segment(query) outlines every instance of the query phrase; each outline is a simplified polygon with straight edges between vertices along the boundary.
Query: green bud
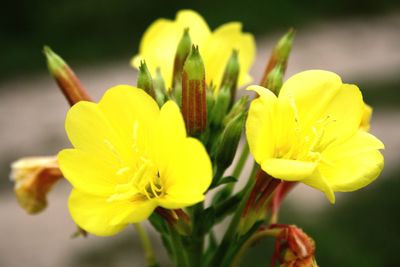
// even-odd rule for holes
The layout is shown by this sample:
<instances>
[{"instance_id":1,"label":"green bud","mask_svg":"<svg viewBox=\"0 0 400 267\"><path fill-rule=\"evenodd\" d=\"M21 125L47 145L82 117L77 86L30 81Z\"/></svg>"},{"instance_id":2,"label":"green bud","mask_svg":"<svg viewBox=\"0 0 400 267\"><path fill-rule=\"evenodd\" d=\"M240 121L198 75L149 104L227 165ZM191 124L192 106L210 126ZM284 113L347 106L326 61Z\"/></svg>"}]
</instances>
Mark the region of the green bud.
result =
<instances>
[{"instance_id":1,"label":"green bud","mask_svg":"<svg viewBox=\"0 0 400 267\"><path fill-rule=\"evenodd\" d=\"M206 88L204 63L201 57L197 46L193 46L191 52L186 61L183 68L182 85L182 112L185 122L188 134L191 135L199 134L205 131L207 122Z\"/></svg>"},{"instance_id":2,"label":"green bud","mask_svg":"<svg viewBox=\"0 0 400 267\"><path fill-rule=\"evenodd\" d=\"M292 46L295 33L295 29L290 29L278 42L274 48L263 76L261 83L262 86L266 87L269 73L274 69L277 64L281 64L282 66L282 70L283 74L285 73L289 56L291 51Z\"/></svg>"},{"instance_id":3,"label":"green bud","mask_svg":"<svg viewBox=\"0 0 400 267\"><path fill-rule=\"evenodd\" d=\"M223 170L229 167L233 161L239 142L241 138L243 127L246 116L246 112L242 112L242 113L238 115L229 122L223 132L221 136L220 143L216 151L216 160L218 168L223 169Z\"/></svg>"},{"instance_id":4,"label":"green bud","mask_svg":"<svg viewBox=\"0 0 400 267\"><path fill-rule=\"evenodd\" d=\"M59 87L62 91L67 100L71 106L80 101L91 101L91 99L79 80L75 74L65 61L58 55L47 46L44 46L43 51L46 57L48 69L50 73L56 81Z\"/></svg>"},{"instance_id":5,"label":"green bud","mask_svg":"<svg viewBox=\"0 0 400 267\"><path fill-rule=\"evenodd\" d=\"M226 116L223 121L223 123L225 126L232 120L240 114L244 113L246 110L249 98L250 97L246 95L246 96L241 97L234 105L231 110Z\"/></svg>"},{"instance_id":6,"label":"green bud","mask_svg":"<svg viewBox=\"0 0 400 267\"><path fill-rule=\"evenodd\" d=\"M221 125L224 118L228 111L230 105L231 97L231 92L229 87L228 86L224 86L219 91L214 104L212 110L210 114L210 124L215 128L219 128L220 124Z\"/></svg>"},{"instance_id":7,"label":"green bud","mask_svg":"<svg viewBox=\"0 0 400 267\"><path fill-rule=\"evenodd\" d=\"M221 88L225 87L229 88L230 92L231 99L230 100L230 106L232 105L236 95L237 84L239 76L240 68L239 60L238 55L238 51L233 49L232 54L227 63L224 73L221 85Z\"/></svg>"},{"instance_id":8,"label":"green bud","mask_svg":"<svg viewBox=\"0 0 400 267\"><path fill-rule=\"evenodd\" d=\"M160 68L157 68L155 77L153 80L153 85L156 97L156 100L159 105L160 106L161 106L165 103L167 99L167 95L166 91L165 82L162 76Z\"/></svg>"},{"instance_id":9,"label":"green bud","mask_svg":"<svg viewBox=\"0 0 400 267\"><path fill-rule=\"evenodd\" d=\"M173 83L172 87L175 88L176 85L181 85L183 67L186 60L191 50L192 43L190 37L189 32L189 28L185 28L183 34L183 35L178 45L176 52L174 61L173 74Z\"/></svg>"},{"instance_id":10,"label":"green bud","mask_svg":"<svg viewBox=\"0 0 400 267\"><path fill-rule=\"evenodd\" d=\"M140 62L139 71L137 81L137 87L142 89L154 99L155 99L155 93L153 85L153 81L150 73L144 60Z\"/></svg>"},{"instance_id":11,"label":"green bud","mask_svg":"<svg viewBox=\"0 0 400 267\"><path fill-rule=\"evenodd\" d=\"M284 72L282 64L278 63L271 71L268 75L267 78L266 82L265 87L269 89L276 95L278 95L282 86L283 82L283 78Z\"/></svg>"},{"instance_id":12,"label":"green bud","mask_svg":"<svg viewBox=\"0 0 400 267\"><path fill-rule=\"evenodd\" d=\"M206 91L206 98L207 110L207 114L211 114L213 107L215 103L215 98L214 94L215 90L215 87L211 86L207 86Z\"/></svg>"}]
</instances>

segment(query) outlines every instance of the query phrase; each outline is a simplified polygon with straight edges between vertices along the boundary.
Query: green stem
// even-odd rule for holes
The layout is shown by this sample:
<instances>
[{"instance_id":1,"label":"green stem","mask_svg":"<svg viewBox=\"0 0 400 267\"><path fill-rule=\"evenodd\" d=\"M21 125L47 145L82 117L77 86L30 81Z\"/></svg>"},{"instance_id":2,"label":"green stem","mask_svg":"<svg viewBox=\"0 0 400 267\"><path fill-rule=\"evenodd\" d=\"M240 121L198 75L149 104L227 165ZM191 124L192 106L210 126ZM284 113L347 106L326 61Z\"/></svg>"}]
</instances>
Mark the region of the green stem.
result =
<instances>
[{"instance_id":1,"label":"green stem","mask_svg":"<svg viewBox=\"0 0 400 267\"><path fill-rule=\"evenodd\" d=\"M137 223L133 224L141 240L143 248L145 252L145 256L149 267L154 267L159 266L155 258L155 255L154 250L149 237L146 231L140 224L141 223Z\"/></svg>"},{"instance_id":2,"label":"green stem","mask_svg":"<svg viewBox=\"0 0 400 267\"><path fill-rule=\"evenodd\" d=\"M241 200L244 195L244 191L242 189L241 191L232 196L225 200L215 205L215 223L217 223L223 220L228 214L233 213L233 211L235 211Z\"/></svg>"},{"instance_id":3,"label":"green stem","mask_svg":"<svg viewBox=\"0 0 400 267\"><path fill-rule=\"evenodd\" d=\"M236 165L232 174L232 176L236 178L238 180L249 155L249 147L247 143L247 141L244 145L242 152ZM218 192L218 194L214 196L213 202L218 203L223 199L231 195L234 189L234 187L236 183L228 183L222 190Z\"/></svg>"},{"instance_id":4,"label":"green stem","mask_svg":"<svg viewBox=\"0 0 400 267\"><path fill-rule=\"evenodd\" d=\"M262 231L261 231L254 234L247 240L244 243L234 258L230 267L239 267L239 265L243 257L248 249L255 243L261 239L265 237L276 237L282 229L267 229Z\"/></svg>"},{"instance_id":5,"label":"green stem","mask_svg":"<svg viewBox=\"0 0 400 267\"><path fill-rule=\"evenodd\" d=\"M241 173L249 155L249 147L247 142L245 142L242 152L238 161L232 174L232 176L236 177L238 180Z\"/></svg>"},{"instance_id":6,"label":"green stem","mask_svg":"<svg viewBox=\"0 0 400 267\"><path fill-rule=\"evenodd\" d=\"M172 250L174 257L175 263L177 267L189 267L190 265L188 262L187 256L186 254L186 250L182 244L182 239L178 232L171 226L169 225L170 234L171 240Z\"/></svg>"},{"instance_id":7,"label":"green stem","mask_svg":"<svg viewBox=\"0 0 400 267\"><path fill-rule=\"evenodd\" d=\"M200 202L193 207L192 221L193 227L192 234L189 240L190 244L186 245L189 246L187 250L189 255L190 267L201 267L203 262L203 256L204 238L204 234L201 229L203 227L198 223L202 221L201 220L202 213L204 209L203 202Z\"/></svg>"},{"instance_id":8,"label":"green stem","mask_svg":"<svg viewBox=\"0 0 400 267\"><path fill-rule=\"evenodd\" d=\"M221 243L213 257L209 266L211 267L218 266L222 266L221 264L226 261L225 257L227 256L230 249L233 244L234 246L237 228L239 224L241 215L243 210L245 206L249 195L255 183L255 174L258 168L258 165L255 161L248 182L244 190L244 196L241 201L238 208L235 213L221 242Z\"/></svg>"}]
</instances>

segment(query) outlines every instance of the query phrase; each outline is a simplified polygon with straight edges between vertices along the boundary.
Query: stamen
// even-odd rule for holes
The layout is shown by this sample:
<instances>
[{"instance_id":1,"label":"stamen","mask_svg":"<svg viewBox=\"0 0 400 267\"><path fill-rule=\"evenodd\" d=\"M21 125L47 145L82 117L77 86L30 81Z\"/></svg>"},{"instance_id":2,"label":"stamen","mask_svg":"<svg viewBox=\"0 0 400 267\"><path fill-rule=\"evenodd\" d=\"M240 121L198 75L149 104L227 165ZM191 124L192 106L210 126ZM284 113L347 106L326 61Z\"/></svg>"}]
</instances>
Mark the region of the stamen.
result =
<instances>
[{"instance_id":1,"label":"stamen","mask_svg":"<svg viewBox=\"0 0 400 267\"><path fill-rule=\"evenodd\" d=\"M130 170L130 167L125 167L121 168L116 172L118 176L119 175L122 175Z\"/></svg>"},{"instance_id":2,"label":"stamen","mask_svg":"<svg viewBox=\"0 0 400 267\"><path fill-rule=\"evenodd\" d=\"M117 150L113 144L108 139L104 139L103 141L106 146L110 149L112 153L119 161L120 162L122 162L122 160Z\"/></svg>"}]
</instances>

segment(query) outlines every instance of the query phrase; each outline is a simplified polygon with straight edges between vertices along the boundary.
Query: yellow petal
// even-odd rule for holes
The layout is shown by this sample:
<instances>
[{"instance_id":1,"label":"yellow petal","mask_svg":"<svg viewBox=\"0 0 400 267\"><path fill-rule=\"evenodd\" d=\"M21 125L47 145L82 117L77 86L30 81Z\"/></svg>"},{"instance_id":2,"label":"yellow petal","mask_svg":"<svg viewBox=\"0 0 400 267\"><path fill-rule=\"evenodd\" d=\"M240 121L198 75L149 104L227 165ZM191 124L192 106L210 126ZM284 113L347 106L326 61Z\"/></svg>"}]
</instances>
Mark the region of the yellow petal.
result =
<instances>
[{"instance_id":1,"label":"yellow petal","mask_svg":"<svg viewBox=\"0 0 400 267\"><path fill-rule=\"evenodd\" d=\"M259 96L251 102L248 115L246 122L246 135L250 150L257 163L261 164L265 160L274 156L275 144L275 139L276 129L274 128L274 124L277 118L276 107L277 99L275 95L269 90L260 86L251 86L246 89L257 92Z\"/></svg>"},{"instance_id":2,"label":"yellow petal","mask_svg":"<svg viewBox=\"0 0 400 267\"><path fill-rule=\"evenodd\" d=\"M222 25L216 29L205 43L203 47L200 44L200 51L204 61L206 73L206 79L208 84L212 83L217 86L217 90L220 85L226 64L231 55L233 50L239 50L240 75L239 73L238 87L252 81L251 77L249 73L250 68L254 60L256 48L254 38L251 34L242 32L242 25L238 22L231 22Z\"/></svg>"},{"instance_id":3,"label":"yellow petal","mask_svg":"<svg viewBox=\"0 0 400 267\"><path fill-rule=\"evenodd\" d=\"M142 221L148 218L155 208L155 203L151 201L131 202L125 201L107 202L107 198L94 196L89 194L82 193L76 190L72 190L69 200L69 209L72 217L79 226L86 231L99 236L108 236L113 235L123 230L128 224Z\"/></svg>"},{"instance_id":4,"label":"yellow petal","mask_svg":"<svg viewBox=\"0 0 400 267\"><path fill-rule=\"evenodd\" d=\"M183 10L177 13L175 21L164 19L158 19L147 29L141 41L139 49L139 54L133 58L131 62L134 67L138 68L141 60L145 60L148 67L152 75L154 76L158 67L160 67L162 75L165 81L167 88L170 88L172 84L172 80L173 64L176 50L185 28L189 28L189 31L192 42L201 46L210 33L209 27L201 16L196 12L189 10Z\"/></svg>"},{"instance_id":5,"label":"yellow petal","mask_svg":"<svg viewBox=\"0 0 400 267\"><path fill-rule=\"evenodd\" d=\"M383 169L384 161L382 154L381 154L378 149L384 149L382 142L372 135L364 131L360 130L351 138L341 143L331 145L322 154L324 161L321 162L319 169L321 173L326 179L334 191L354 191L367 185L376 179Z\"/></svg>"},{"instance_id":6,"label":"yellow petal","mask_svg":"<svg viewBox=\"0 0 400 267\"><path fill-rule=\"evenodd\" d=\"M105 162L108 164L115 165L121 161L121 155L123 155L127 148L120 141L117 134L112 127L107 119L95 103L81 101L74 105L68 112L66 117L65 126L68 137L73 146L78 149L95 154Z\"/></svg>"},{"instance_id":7,"label":"yellow petal","mask_svg":"<svg viewBox=\"0 0 400 267\"><path fill-rule=\"evenodd\" d=\"M296 160L270 158L272 159L267 159L262 162L261 167L265 172L276 178L287 181L300 181L311 176L318 165L314 162L308 162Z\"/></svg>"},{"instance_id":8,"label":"yellow petal","mask_svg":"<svg viewBox=\"0 0 400 267\"><path fill-rule=\"evenodd\" d=\"M356 85L342 84L340 77L334 73L326 71L316 70L312 70L299 73L293 76L286 81L283 86L279 96L279 101L291 103L296 114L301 130L309 131L324 124L324 142L328 143L335 139L348 137L355 133L359 127L363 110L363 102L361 93Z\"/></svg>"},{"instance_id":9,"label":"yellow petal","mask_svg":"<svg viewBox=\"0 0 400 267\"><path fill-rule=\"evenodd\" d=\"M303 183L307 185L323 192L329 201L333 204L335 203L335 197L334 192L332 188L329 184L327 180L319 171L315 171L313 175L301 181Z\"/></svg>"},{"instance_id":10,"label":"yellow petal","mask_svg":"<svg viewBox=\"0 0 400 267\"><path fill-rule=\"evenodd\" d=\"M114 188L118 181L116 173L118 169L118 165L109 164L95 154L76 149L66 149L59 152L58 159L60 168L65 178L71 183L74 188L86 193L101 196L106 196L114 192Z\"/></svg>"},{"instance_id":11,"label":"yellow petal","mask_svg":"<svg viewBox=\"0 0 400 267\"><path fill-rule=\"evenodd\" d=\"M98 106L113 129L117 134L119 142L123 143L125 149L123 157L127 161L126 164L133 164L132 160L133 150L138 150L146 155L152 153L149 140L153 140L157 130L157 123L159 115L159 108L156 102L146 93L141 89L126 85L120 85L108 89L99 103Z\"/></svg>"},{"instance_id":12,"label":"yellow petal","mask_svg":"<svg viewBox=\"0 0 400 267\"><path fill-rule=\"evenodd\" d=\"M370 122L373 110L372 109L368 104L364 103L363 113L362 118L360 125L360 129L367 131L369 131L370 127Z\"/></svg>"},{"instance_id":13,"label":"yellow petal","mask_svg":"<svg viewBox=\"0 0 400 267\"><path fill-rule=\"evenodd\" d=\"M184 121L179 108L176 103L172 101L167 101L162 107L160 112L159 127L159 135L163 142L161 145L166 146L171 145L171 149L180 142L186 138L186 130Z\"/></svg>"},{"instance_id":14,"label":"yellow petal","mask_svg":"<svg viewBox=\"0 0 400 267\"><path fill-rule=\"evenodd\" d=\"M187 138L182 141L180 147L176 147L175 151L171 151L169 166L163 170L160 175L164 181L164 185L166 190L166 197L159 200L160 205L166 208L174 208L183 207L194 204L202 200L204 194L210 185L212 178L212 171L211 162L204 147L197 139L191 138Z\"/></svg>"}]
</instances>

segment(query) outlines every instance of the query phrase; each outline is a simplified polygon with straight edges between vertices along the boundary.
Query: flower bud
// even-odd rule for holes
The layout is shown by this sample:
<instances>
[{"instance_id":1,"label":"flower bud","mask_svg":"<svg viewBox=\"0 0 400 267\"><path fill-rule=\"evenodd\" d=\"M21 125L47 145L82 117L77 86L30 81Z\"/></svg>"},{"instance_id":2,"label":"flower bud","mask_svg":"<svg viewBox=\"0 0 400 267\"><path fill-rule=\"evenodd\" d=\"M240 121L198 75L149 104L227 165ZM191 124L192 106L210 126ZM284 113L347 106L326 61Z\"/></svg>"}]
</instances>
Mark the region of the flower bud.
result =
<instances>
[{"instance_id":1,"label":"flower bud","mask_svg":"<svg viewBox=\"0 0 400 267\"><path fill-rule=\"evenodd\" d=\"M192 50L185 63L183 68L182 85L182 112L185 122L188 134L193 135L202 133L206 129L207 117L206 92L205 75L204 65L197 46L193 46Z\"/></svg>"},{"instance_id":2,"label":"flower bud","mask_svg":"<svg viewBox=\"0 0 400 267\"><path fill-rule=\"evenodd\" d=\"M11 178L15 183L14 190L18 201L21 207L31 214L37 213L43 210L47 205L46 195L58 180L63 177L58 165L56 157L32 157L28 158L23 158L17 161L12 164Z\"/></svg>"},{"instance_id":3,"label":"flower bud","mask_svg":"<svg viewBox=\"0 0 400 267\"><path fill-rule=\"evenodd\" d=\"M154 99L155 99L155 92L153 86L153 81L150 73L145 62L146 61L141 61L141 63L139 67L139 71L137 81L137 87L142 89Z\"/></svg>"},{"instance_id":4,"label":"flower bud","mask_svg":"<svg viewBox=\"0 0 400 267\"><path fill-rule=\"evenodd\" d=\"M165 83L165 82L162 76L160 68L157 68L155 77L153 80L153 85L156 97L156 100L159 105L160 106L161 106L166 102L167 98Z\"/></svg>"},{"instance_id":5,"label":"flower bud","mask_svg":"<svg viewBox=\"0 0 400 267\"><path fill-rule=\"evenodd\" d=\"M265 82L265 87L269 89L276 95L278 95L283 83L284 70L282 64L280 63L278 63L270 72L267 76L267 78Z\"/></svg>"},{"instance_id":6,"label":"flower bud","mask_svg":"<svg viewBox=\"0 0 400 267\"><path fill-rule=\"evenodd\" d=\"M278 42L274 48L272 53L260 84L265 87L268 88L267 84L268 78L269 73L274 69L277 64L281 64L282 66L282 73L285 73L289 56L291 51L293 41L295 33L294 29L290 29Z\"/></svg>"},{"instance_id":7,"label":"flower bud","mask_svg":"<svg viewBox=\"0 0 400 267\"><path fill-rule=\"evenodd\" d=\"M189 32L189 28L185 28L183 34L183 35L178 45L176 52L174 61L173 74L173 87L174 89L176 85L181 85L183 67L186 60L191 50L192 43L190 37Z\"/></svg>"},{"instance_id":8,"label":"flower bud","mask_svg":"<svg viewBox=\"0 0 400 267\"><path fill-rule=\"evenodd\" d=\"M224 118L228 111L231 99L231 92L229 87L227 86L223 86L220 91L219 91L212 109L210 115L210 124L215 128L219 128Z\"/></svg>"},{"instance_id":9,"label":"flower bud","mask_svg":"<svg viewBox=\"0 0 400 267\"><path fill-rule=\"evenodd\" d=\"M226 125L237 116L242 113L246 111L247 103L248 105L249 96L243 96L235 103L230 111L225 117L223 121L223 124Z\"/></svg>"},{"instance_id":10,"label":"flower bud","mask_svg":"<svg viewBox=\"0 0 400 267\"><path fill-rule=\"evenodd\" d=\"M91 99L83 86L72 70L62 58L52 51L49 47L45 46L43 50L46 57L49 71L56 81L59 87L62 91L67 100L71 106L80 101L91 101Z\"/></svg>"},{"instance_id":11,"label":"flower bud","mask_svg":"<svg viewBox=\"0 0 400 267\"><path fill-rule=\"evenodd\" d=\"M242 134L244 122L246 117L245 111L237 116L228 123L221 136L221 140L216 152L216 160L218 168L220 168L224 170L229 167L232 163Z\"/></svg>"},{"instance_id":12,"label":"flower bud","mask_svg":"<svg viewBox=\"0 0 400 267\"><path fill-rule=\"evenodd\" d=\"M230 91L230 107L233 103L236 95L237 85L240 69L238 54L238 50L234 50L233 49L232 54L227 63L224 73L221 85L221 88L227 87Z\"/></svg>"}]
</instances>

